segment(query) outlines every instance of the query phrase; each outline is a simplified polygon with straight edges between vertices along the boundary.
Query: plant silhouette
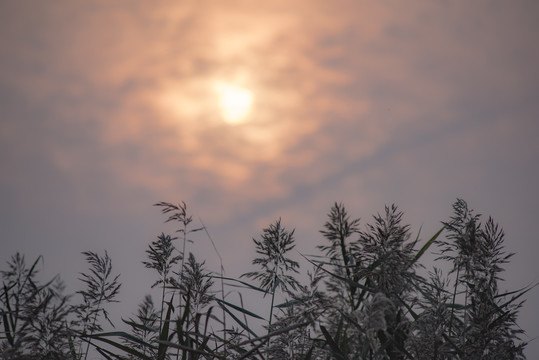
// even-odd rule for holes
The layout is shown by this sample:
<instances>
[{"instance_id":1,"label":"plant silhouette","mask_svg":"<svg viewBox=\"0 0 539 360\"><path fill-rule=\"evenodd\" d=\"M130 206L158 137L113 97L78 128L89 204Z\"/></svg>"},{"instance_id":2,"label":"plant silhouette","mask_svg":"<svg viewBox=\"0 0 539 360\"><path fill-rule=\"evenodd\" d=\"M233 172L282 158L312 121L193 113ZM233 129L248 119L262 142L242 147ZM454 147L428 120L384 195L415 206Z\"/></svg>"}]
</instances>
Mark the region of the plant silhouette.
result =
<instances>
[{"instance_id":1,"label":"plant silhouette","mask_svg":"<svg viewBox=\"0 0 539 360\"><path fill-rule=\"evenodd\" d=\"M524 334L517 323L519 310L524 304L525 296L535 285L515 290L503 290L501 274L513 255L504 251L505 233L491 217L486 220L469 208L464 200L458 199L453 205L453 216L442 224L441 230L425 240L412 236L409 225L403 223L403 213L395 205L387 206L362 228L359 219L351 217L343 204L335 202L321 231L320 255L302 255L306 265L302 267L291 256L295 247L295 231L286 229L279 219L262 230L260 237L252 239L257 256L251 261L255 269L238 277L225 277L222 265L219 275L206 271L205 263L186 251L192 233L207 228L194 226L184 201L177 204L162 202L157 204L168 220L179 223L179 239L162 233L148 245L144 266L157 272L158 278L149 288L158 287L162 298L155 304L150 294L144 296L135 314L123 321L123 329L115 329L109 315L108 305L115 302L121 287L119 276L113 274L111 257L106 253L82 252L90 269L79 276L84 288L73 295L65 295L63 283L58 276L44 282L39 280L40 256L28 267L22 254L14 254L3 271L0 293L0 359L86 359L90 354L105 359L306 359L421 359L524 359ZM262 298L271 295L268 318L259 314L243 301L246 291ZM422 255L432 251L449 270L431 269L425 278L420 273ZM302 284L300 274L305 267L308 280ZM223 317L214 316L214 308L222 310ZM220 280L220 289L214 289L214 280ZM181 251L173 244L181 240Z\"/></svg>"}]
</instances>

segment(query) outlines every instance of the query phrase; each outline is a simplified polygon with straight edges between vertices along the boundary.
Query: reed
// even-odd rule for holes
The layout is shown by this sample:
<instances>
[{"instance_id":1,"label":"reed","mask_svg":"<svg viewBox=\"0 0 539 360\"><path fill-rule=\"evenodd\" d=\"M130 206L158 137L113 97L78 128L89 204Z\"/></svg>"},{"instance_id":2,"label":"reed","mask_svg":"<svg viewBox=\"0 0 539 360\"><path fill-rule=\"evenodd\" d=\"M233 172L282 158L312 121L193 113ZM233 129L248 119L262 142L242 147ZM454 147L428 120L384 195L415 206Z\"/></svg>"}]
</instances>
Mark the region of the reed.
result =
<instances>
[{"instance_id":1,"label":"reed","mask_svg":"<svg viewBox=\"0 0 539 360\"><path fill-rule=\"evenodd\" d=\"M395 205L389 206L362 227L359 220L350 216L343 204L334 203L321 230L320 254L310 255L300 254L309 265L303 269L290 256L295 249L294 230L285 229L280 219L269 225L253 242L257 256L252 262L256 269L237 278L225 276L223 264L218 275L205 270L205 262L186 252L193 233L202 229L216 248L205 226L195 227L185 204L157 203L167 220L178 222L179 239L162 233L148 245L147 259L142 265L157 272L157 280L148 288L159 287L161 298L156 304L150 295L144 296L136 313L123 322L124 330L115 330L107 309L109 303L115 302L121 287L118 275L113 275L111 258L105 253L82 252L90 268L79 276L84 289L67 296L59 276L41 284L39 277L40 256L28 267L22 254L15 254L0 273L3 283L0 292L0 359L86 359L91 351L104 359L306 359L524 359L523 331L517 326L518 313L524 303L525 296L535 285L511 291L503 291L501 272L513 255L504 251L505 234L492 218L485 220L469 208L465 201L458 199L453 205L453 215L438 232L425 241L411 234L409 225L403 223L403 214ZM246 291L253 291L261 297L272 296L268 318L258 314L242 300ZM435 267L426 278L418 274L422 256L429 251L438 254L438 259L451 265L447 273ZM308 279L304 284L296 279L302 269L306 271ZM257 324L265 324L266 332L259 334ZM224 314L216 317L216 310Z\"/></svg>"}]
</instances>

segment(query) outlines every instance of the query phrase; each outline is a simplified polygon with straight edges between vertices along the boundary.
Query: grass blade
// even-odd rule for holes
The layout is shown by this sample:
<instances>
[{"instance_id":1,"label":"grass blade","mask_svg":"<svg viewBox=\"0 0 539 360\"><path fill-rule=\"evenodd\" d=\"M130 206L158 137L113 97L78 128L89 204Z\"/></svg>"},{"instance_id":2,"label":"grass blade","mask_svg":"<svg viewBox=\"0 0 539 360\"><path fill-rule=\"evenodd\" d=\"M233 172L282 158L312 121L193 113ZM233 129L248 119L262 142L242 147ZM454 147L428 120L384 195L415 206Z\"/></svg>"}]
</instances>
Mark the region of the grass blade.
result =
<instances>
[{"instance_id":1,"label":"grass blade","mask_svg":"<svg viewBox=\"0 0 539 360\"><path fill-rule=\"evenodd\" d=\"M247 287L260 292L267 293L267 291L261 288L255 286L243 281L236 279L227 277L217 276L211 276L211 278L221 279L225 280L229 280L234 281L246 286Z\"/></svg>"},{"instance_id":2,"label":"grass blade","mask_svg":"<svg viewBox=\"0 0 539 360\"><path fill-rule=\"evenodd\" d=\"M162 331L161 332L159 339L158 358L160 360L164 360L167 351L168 345L165 344L160 341L168 341L168 335L169 331L170 321L171 314L173 310L173 306L172 302L174 297L174 294L173 294L169 303L168 302L168 307L167 312Z\"/></svg>"},{"instance_id":3,"label":"grass blade","mask_svg":"<svg viewBox=\"0 0 539 360\"><path fill-rule=\"evenodd\" d=\"M258 335L253 331L244 323L228 309L225 305L220 302L218 302L219 306L223 309L244 329L253 335L253 336L258 337Z\"/></svg>"},{"instance_id":4,"label":"grass blade","mask_svg":"<svg viewBox=\"0 0 539 360\"><path fill-rule=\"evenodd\" d=\"M139 359L148 360L154 360L149 357L131 347L124 345L113 340L107 338L107 336L119 336L131 339L137 339L126 333L120 332L112 332L110 333L105 333L89 335L83 335L82 338L86 337L103 342L121 350L126 353L134 356Z\"/></svg>"},{"instance_id":5,"label":"grass blade","mask_svg":"<svg viewBox=\"0 0 539 360\"><path fill-rule=\"evenodd\" d=\"M252 317L258 318L259 319L264 320L264 318L258 315L254 314L254 313L243 308L228 302L217 298L215 300L219 303L221 303L227 306L229 306L236 310L241 312Z\"/></svg>"},{"instance_id":6,"label":"grass blade","mask_svg":"<svg viewBox=\"0 0 539 360\"><path fill-rule=\"evenodd\" d=\"M411 262L414 263L426 252L426 251L435 241L439 236L441 234L445 227L443 227L432 237L427 242L418 252L414 258L415 259Z\"/></svg>"},{"instance_id":7,"label":"grass blade","mask_svg":"<svg viewBox=\"0 0 539 360\"><path fill-rule=\"evenodd\" d=\"M333 353L338 359L345 360L345 357L341 350L335 341L331 336L325 327L321 325L320 328L325 338Z\"/></svg>"}]
</instances>

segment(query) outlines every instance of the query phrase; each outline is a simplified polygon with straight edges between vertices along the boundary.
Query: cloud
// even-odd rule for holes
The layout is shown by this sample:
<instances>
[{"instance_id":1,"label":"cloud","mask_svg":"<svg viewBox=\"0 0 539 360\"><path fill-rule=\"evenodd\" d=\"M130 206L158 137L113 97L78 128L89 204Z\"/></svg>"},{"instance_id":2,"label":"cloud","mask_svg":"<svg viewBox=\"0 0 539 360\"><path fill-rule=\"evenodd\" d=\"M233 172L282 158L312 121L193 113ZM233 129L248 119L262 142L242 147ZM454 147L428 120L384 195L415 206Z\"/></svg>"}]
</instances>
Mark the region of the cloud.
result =
<instances>
[{"instance_id":1,"label":"cloud","mask_svg":"<svg viewBox=\"0 0 539 360\"><path fill-rule=\"evenodd\" d=\"M86 245L120 247L117 242L94 239L111 233L119 243L134 242L141 249L162 220L150 205L157 201L187 200L210 228L226 258L250 257L250 238L280 215L288 226L297 227L298 242L313 247L326 212L334 201L342 201L359 217L367 218L390 201L399 204L413 225L424 223L427 234L436 230L456 196L470 197L473 207L499 213L529 258L536 209L537 157L539 59L536 37L537 2L502 3L478 2L471 4L450 3L350 1L195 2L138 4L105 1L83 4L66 1L53 7L46 3L4 2L0 6L0 105L3 114L0 125L0 176L6 234L17 234L29 213L46 213L26 234L29 239L44 234L41 249L66 247L63 236L84 233L70 248L82 251ZM215 82L233 83L251 90L255 99L248 123L232 127L222 121ZM35 248L28 239L27 249Z\"/></svg>"}]
</instances>

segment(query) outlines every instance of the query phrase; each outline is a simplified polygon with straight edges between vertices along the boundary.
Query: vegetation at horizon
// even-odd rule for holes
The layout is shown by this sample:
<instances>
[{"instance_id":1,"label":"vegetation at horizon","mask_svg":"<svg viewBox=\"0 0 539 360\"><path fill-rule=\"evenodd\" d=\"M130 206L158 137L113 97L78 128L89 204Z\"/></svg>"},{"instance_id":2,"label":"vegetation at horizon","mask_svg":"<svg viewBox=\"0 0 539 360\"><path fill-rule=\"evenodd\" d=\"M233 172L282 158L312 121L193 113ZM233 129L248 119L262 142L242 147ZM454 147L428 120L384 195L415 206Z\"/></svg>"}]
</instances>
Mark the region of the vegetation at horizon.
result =
<instances>
[{"instance_id":1,"label":"vegetation at horizon","mask_svg":"<svg viewBox=\"0 0 539 360\"><path fill-rule=\"evenodd\" d=\"M525 359L523 333L517 322L518 313L525 301L525 294L536 285L514 290L503 290L501 274L513 255L504 250L504 231L491 217L485 220L468 207L464 200L458 199L453 205L453 216L442 224L441 229L425 241L411 235L410 226L403 223L403 212L392 204L362 227L359 219L351 217L343 204L334 203L322 228L318 255L302 255L309 269L305 269L289 255L295 250L295 232L284 227L280 218L270 225L253 242L257 256L252 262L253 270L236 278L224 276L222 263L220 273L209 272L202 261L186 250L194 232L203 232L214 243L205 226L194 226L186 204L162 202L155 204L166 217L166 221L177 225L176 236L161 233L148 247L143 265L155 274L155 282L148 287L159 290L159 299L148 294L142 300L135 314L122 319L124 330L105 330L114 325L109 316L108 304L115 302L121 289L120 277L114 271L108 253L83 252L89 269L80 275L82 290L68 296L59 275L44 283L38 278L41 256L28 265L23 254L15 253L0 274L3 283L0 292L0 359L59 359L86 360L94 354L103 359L185 360L212 359L338 359L393 360L416 359ZM269 299L269 316L258 315L242 300L247 291ZM449 270L438 268L426 269L420 259L429 251Z\"/></svg>"}]
</instances>

